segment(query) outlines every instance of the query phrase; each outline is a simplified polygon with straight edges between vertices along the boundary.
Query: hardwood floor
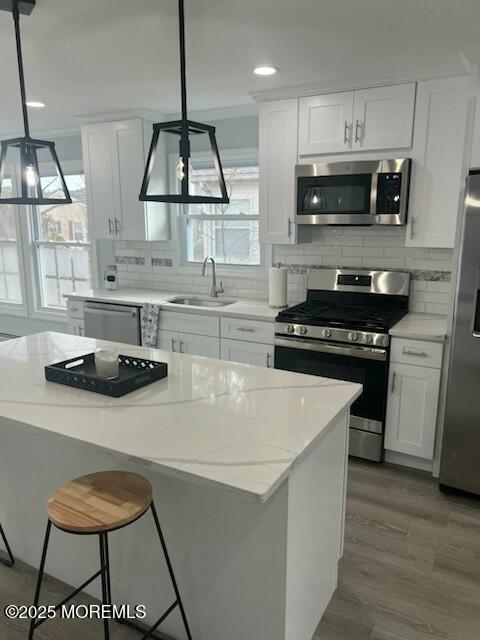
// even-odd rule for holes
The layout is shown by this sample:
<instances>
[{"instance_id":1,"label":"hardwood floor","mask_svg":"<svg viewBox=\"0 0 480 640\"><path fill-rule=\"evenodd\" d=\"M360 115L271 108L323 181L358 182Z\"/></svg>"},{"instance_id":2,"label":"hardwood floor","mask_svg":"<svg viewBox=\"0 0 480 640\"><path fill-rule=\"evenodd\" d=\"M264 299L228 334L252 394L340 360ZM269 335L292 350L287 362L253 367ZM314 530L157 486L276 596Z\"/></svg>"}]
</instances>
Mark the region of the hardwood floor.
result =
<instances>
[{"instance_id":1,"label":"hardwood floor","mask_svg":"<svg viewBox=\"0 0 480 640\"><path fill-rule=\"evenodd\" d=\"M435 481L426 474L389 465L376 465L352 461L350 465L345 552L340 568L339 586L312 640L480 640L480 501L440 494ZM0 564L0 640L25 640L27 625L17 621L8 621L3 614L3 608L10 603L31 603L36 573L28 566L19 563L13 571ZM97 621L55 621L39 628L35 636L36 640L98 640L103 637L101 627ZM50 578L45 584L44 598L49 602L58 602L68 591L62 583ZM115 625L111 640L138 640L140 635L127 628ZM80 602L87 603L91 600L83 595Z\"/></svg>"},{"instance_id":2,"label":"hardwood floor","mask_svg":"<svg viewBox=\"0 0 480 640\"><path fill-rule=\"evenodd\" d=\"M426 474L389 465L378 466L350 461L345 552L340 567L339 586L315 635L315 640L480 640L480 501L446 495L439 492L435 481Z\"/></svg>"}]
</instances>

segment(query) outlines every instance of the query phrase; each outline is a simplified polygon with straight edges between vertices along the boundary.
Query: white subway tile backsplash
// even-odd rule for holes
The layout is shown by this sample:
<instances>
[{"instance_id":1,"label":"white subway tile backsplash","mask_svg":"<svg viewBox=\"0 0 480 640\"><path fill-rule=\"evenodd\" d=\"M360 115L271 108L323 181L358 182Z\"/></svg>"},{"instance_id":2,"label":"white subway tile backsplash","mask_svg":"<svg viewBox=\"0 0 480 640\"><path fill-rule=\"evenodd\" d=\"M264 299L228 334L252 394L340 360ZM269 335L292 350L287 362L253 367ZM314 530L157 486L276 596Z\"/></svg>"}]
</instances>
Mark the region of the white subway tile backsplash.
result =
<instances>
[{"instance_id":1,"label":"white subway tile backsplash","mask_svg":"<svg viewBox=\"0 0 480 640\"><path fill-rule=\"evenodd\" d=\"M342 255L345 256L375 257L384 256L384 250L382 247L378 247L352 246L344 246L342 249Z\"/></svg>"},{"instance_id":2,"label":"white subway tile backsplash","mask_svg":"<svg viewBox=\"0 0 480 640\"><path fill-rule=\"evenodd\" d=\"M452 268L452 251L448 249L433 249L411 248L405 246L405 228L379 226L375 227L312 227L312 242L298 245L277 245L273 247L273 263L289 266L288 287L289 304L297 302L305 297L307 272L309 268L343 267L406 270L412 273L410 309L418 312L447 313L451 290L450 275ZM198 274L186 274L173 266L173 242L136 242L116 241L115 246L120 285L184 293L196 292L207 296L210 291L210 278L203 278L200 274L200 265ZM231 276L222 278L226 296L266 300L268 296L268 274L259 277Z\"/></svg>"},{"instance_id":3,"label":"white subway tile backsplash","mask_svg":"<svg viewBox=\"0 0 480 640\"><path fill-rule=\"evenodd\" d=\"M404 260L400 258L393 258L385 256L380 258L373 258L363 257L362 262L363 266L367 268L378 269L397 269L402 270L405 265Z\"/></svg>"}]
</instances>

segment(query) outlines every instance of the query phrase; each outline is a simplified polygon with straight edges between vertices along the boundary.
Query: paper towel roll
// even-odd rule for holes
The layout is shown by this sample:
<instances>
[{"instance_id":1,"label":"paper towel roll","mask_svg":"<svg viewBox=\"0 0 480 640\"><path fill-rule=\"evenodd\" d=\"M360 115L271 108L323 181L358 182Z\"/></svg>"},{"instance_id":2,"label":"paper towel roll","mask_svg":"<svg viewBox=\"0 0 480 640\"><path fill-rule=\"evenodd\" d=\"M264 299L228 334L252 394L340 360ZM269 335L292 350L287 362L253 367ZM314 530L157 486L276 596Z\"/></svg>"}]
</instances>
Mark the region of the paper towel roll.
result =
<instances>
[{"instance_id":1,"label":"paper towel roll","mask_svg":"<svg viewBox=\"0 0 480 640\"><path fill-rule=\"evenodd\" d=\"M288 306L287 299L287 268L283 267L278 268L276 267L271 267L269 271L269 306L275 308L282 308Z\"/></svg>"}]
</instances>

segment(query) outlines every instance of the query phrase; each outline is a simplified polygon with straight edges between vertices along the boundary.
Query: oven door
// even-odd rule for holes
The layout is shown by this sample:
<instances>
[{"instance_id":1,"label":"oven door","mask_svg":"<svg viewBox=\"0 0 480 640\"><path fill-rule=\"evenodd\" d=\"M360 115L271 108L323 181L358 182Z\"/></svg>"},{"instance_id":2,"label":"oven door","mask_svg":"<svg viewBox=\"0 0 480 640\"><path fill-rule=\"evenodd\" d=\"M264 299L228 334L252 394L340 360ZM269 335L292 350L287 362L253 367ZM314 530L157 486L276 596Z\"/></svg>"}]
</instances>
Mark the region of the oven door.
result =
<instances>
[{"instance_id":1,"label":"oven door","mask_svg":"<svg viewBox=\"0 0 480 640\"><path fill-rule=\"evenodd\" d=\"M350 454L367 459L379 461L383 458L383 450L384 428L388 387L388 352L384 349L354 345L345 345L276 337L275 342L275 368L359 383L363 385L363 394L352 404L350 422Z\"/></svg>"}]
</instances>

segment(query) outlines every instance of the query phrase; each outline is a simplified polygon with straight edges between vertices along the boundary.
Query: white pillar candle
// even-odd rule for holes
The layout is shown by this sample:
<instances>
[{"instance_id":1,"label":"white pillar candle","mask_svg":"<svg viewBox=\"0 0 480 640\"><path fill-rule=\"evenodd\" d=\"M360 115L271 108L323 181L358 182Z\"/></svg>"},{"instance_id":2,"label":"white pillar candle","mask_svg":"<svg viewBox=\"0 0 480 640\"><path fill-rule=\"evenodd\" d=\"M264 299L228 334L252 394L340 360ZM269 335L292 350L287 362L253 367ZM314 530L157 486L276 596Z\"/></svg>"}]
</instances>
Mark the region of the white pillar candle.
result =
<instances>
[{"instance_id":1,"label":"white pillar candle","mask_svg":"<svg viewBox=\"0 0 480 640\"><path fill-rule=\"evenodd\" d=\"M118 377L119 373L119 360L118 353L116 352L104 350L97 350L95 353L95 362L96 372L98 377L110 379Z\"/></svg>"}]
</instances>

